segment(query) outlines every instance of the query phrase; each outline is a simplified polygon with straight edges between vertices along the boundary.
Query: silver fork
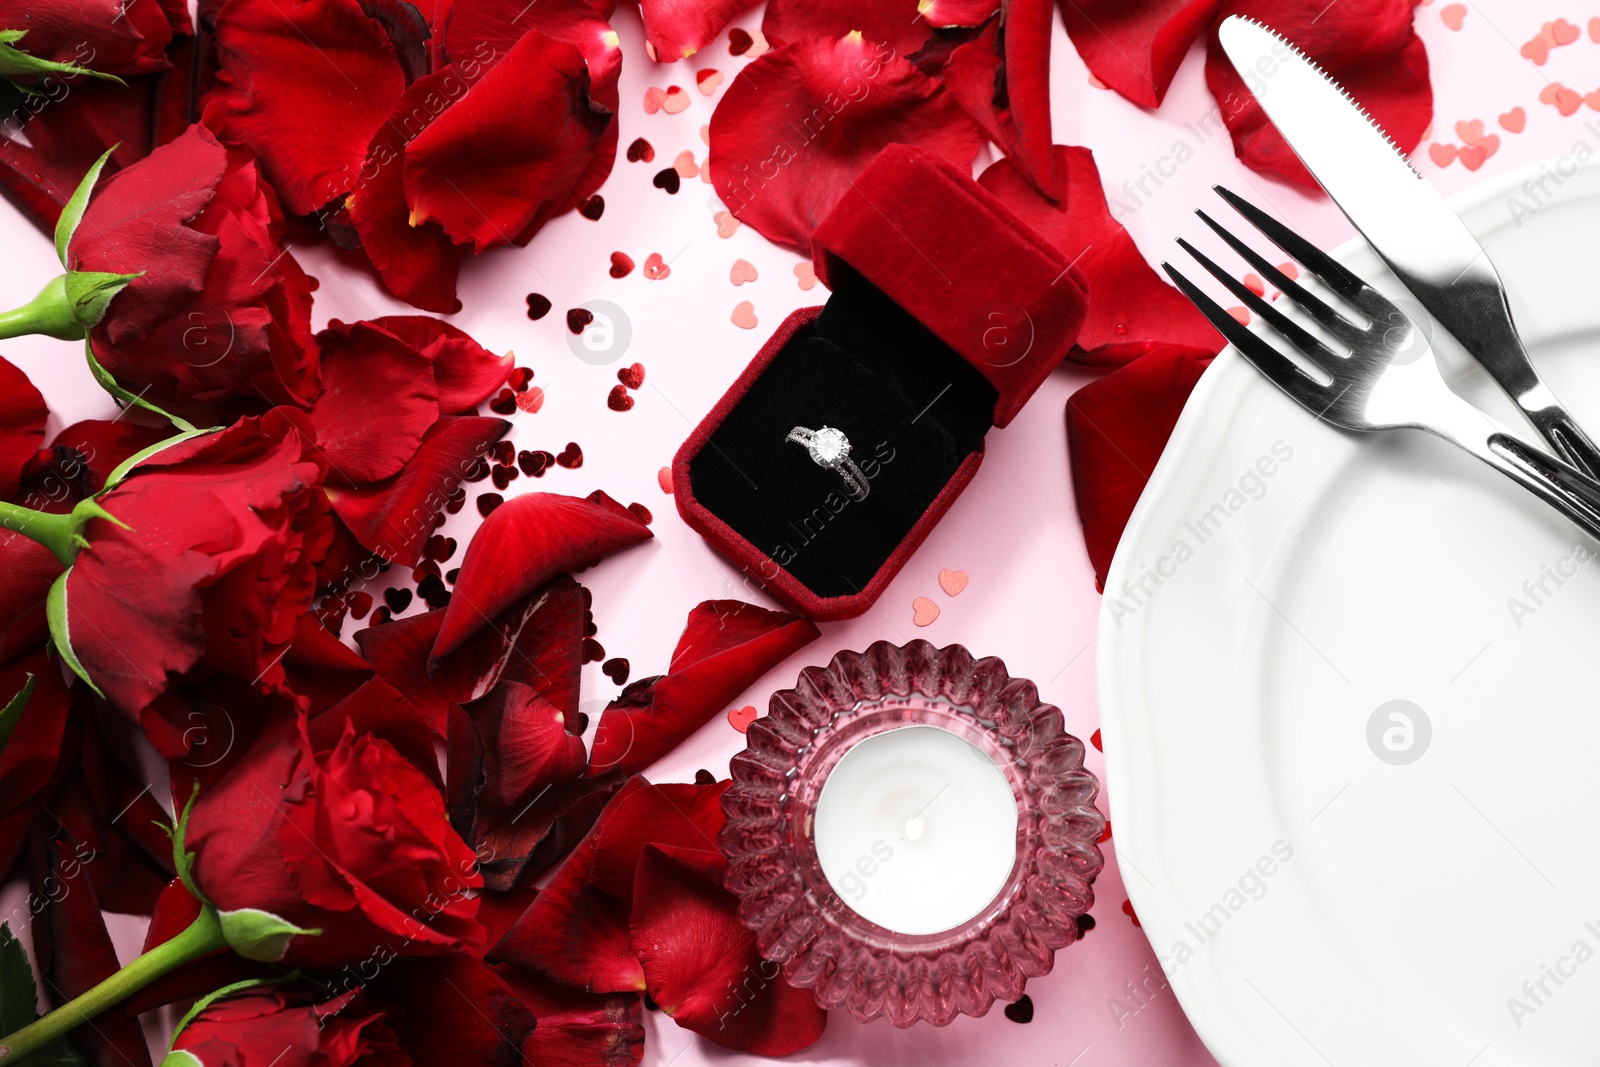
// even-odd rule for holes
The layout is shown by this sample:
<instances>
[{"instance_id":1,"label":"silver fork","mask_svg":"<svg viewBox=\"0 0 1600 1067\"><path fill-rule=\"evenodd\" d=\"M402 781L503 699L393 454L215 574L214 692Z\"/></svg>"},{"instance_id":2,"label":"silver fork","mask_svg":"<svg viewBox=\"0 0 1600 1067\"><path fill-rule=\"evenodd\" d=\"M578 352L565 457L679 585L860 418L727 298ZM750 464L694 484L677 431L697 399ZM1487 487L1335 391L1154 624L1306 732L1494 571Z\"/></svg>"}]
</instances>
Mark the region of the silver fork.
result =
<instances>
[{"instance_id":1,"label":"silver fork","mask_svg":"<svg viewBox=\"0 0 1600 1067\"><path fill-rule=\"evenodd\" d=\"M1429 431L1467 451L1560 511L1591 536L1600 539L1600 483L1521 437L1455 393L1446 382L1425 336L1395 303L1282 223L1219 185L1215 190L1259 231L1370 321L1362 326L1294 280L1201 210L1196 213L1254 269L1352 352L1341 355L1182 238L1177 243L1302 356L1329 376L1327 384L1317 380L1262 336L1242 324L1167 262L1162 266L1174 282L1243 357L1304 408L1328 423L1358 432L1407 427Z\"/></svg>"}]
</instances>

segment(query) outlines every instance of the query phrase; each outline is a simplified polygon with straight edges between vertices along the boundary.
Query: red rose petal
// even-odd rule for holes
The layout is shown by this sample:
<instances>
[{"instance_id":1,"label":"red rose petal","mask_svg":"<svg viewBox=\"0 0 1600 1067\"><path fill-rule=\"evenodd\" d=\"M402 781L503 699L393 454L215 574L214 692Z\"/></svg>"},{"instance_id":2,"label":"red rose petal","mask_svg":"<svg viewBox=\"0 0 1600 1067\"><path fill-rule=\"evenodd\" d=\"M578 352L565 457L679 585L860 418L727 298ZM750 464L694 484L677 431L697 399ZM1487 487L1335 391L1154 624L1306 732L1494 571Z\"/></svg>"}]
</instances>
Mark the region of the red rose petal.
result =
<instances>
[{"instance_id":1,"label":"red rose petal","mask_svg":"<svg viewBox=\"0 0 1600 1067\"><path fill-rule=\"evenodd\" d=\"M771 240L806 250L816 225L886 143L914 144L961 167L969 166L983 140L979 129L940 85L882 44L868 44L860 35L850 34L837 40L800 40L777 49L745 67L725 92L711 120L713 187L732 213ZM812 137L809 133L785 129L774 118L787 113L808 114L817 102L849 82L859 94ZM786 165L802 157L805 165Z\"/></svg>"},{"instance_id":2,"label":"red rose petal","mask_svg":"<svg viewBox=\"0 0 1600 1067\"><path fill-rule=\"evenodd\" d=\"M322 393L312 407L309 419L317 445L335 478L350 484L380 481L398 473L417 450L425 433L439 419L440 403L431 360L389 331L368 322L334 325L316 335L321 357ZM381 410L383 418L373 418Z\"/></svg>"},{"instance_id":3,"label":"red rose petal","mask_svg":"<svg viewBox=\"0 0 1600 1067\"><path fill-rule=\"evenodd\" d=\"M945 84L949 91L1040 191L1053 200L1059 193L1052 145L1049 85L1050 42L1054 11L1051 0L1012 0L977 38L953 50L943 70Z\"/></svg>"},{"instance_id":4,"label":"red rose petal","mask_svg":"<svg viewBox=\"0 0 1600 1067\"><path fill-rule=\"evenodd\" d=\"M770 0L763 16L762 31L773 48L808 39L834 40L858 30L869 43L886 42L896 54L904 56L913 54L928 40L933 25L922 18L919 0L883 0L870 4L862 4L853 0Z\"/></svg>"},{"instance_id":5,"label":"red rose petal","mask_svg":"<svg viewBox=\"0 0 1600 1067\"><path fill-rule=\"evenodd\" d=\"M609 821L624 810L627 797L648 786L641 777L627 780L585 838L563 862L538 897L487 955L487 959L519 965L573 987L599 992L642 991L646 984L629 934L627 909L623 901L596 888L591 881L600 835Z\"/></svg>"},{"instance_id":6,"label":"red rose petal","mask_svg":"<svg viewBox=\"0 0 1600 1067\"><path fill-rule=\"evenodd\" d=\"M381 24L366 14L357 0L312 0L288 6L269 0L238 0L217 13L215 43L219 63L223 137L248 144L291 214L309 215L347 192L360 171L370 145L405 88L405 73Z\"/></svg>"},{"instance_id":7,"label":"red rose petal","mask_svg":"<svg viewBox=\"0 0 1600 1067\"><path fill-rule=\"evenodd\" d=\"M1407 154L1415 148L1432 119L1433 106L1426 49L1413 30L1413 0L1346 0L1330 8L1320 0L1228 0L1217 10L1217 20L1238 13L1264 21L1295 44L1334 77ZM1270 174L1312 193L1321 189L1272 124L1226 56L1214 27L1208 38L1205 78L1215 98L1230 103L1220 109L1239 159L1254 170Z\"/></svg>"},{"instance_id":8,"label":"red rose petal","mask_svg":"<svg viewBox=\"0 0 1600 1067\"><path fill-rule=\"evenodd\" d=\"M0 498L11 499L20 485L23 466L31 459L43 444L45 427L49 412L42 395L21 370L0 357Z\"/></svg>"},{"instance_id":9,"label":"red rose petal","mask_svg":"<svg viewBox=\"0 0 1600 1067\"><path fill-rule=\"evenodd\" d=\"M402 159L407 142L442 113L441 101L453 101L465 92L465 80L455 64L413 81L396 103L393 113L373 135L365 160L343 203L364 250L389 291L420 309L449 314L461 309L455 290L462 252L437 222L413 220L404 185Z\"/></svg>"},{"instance_id":10,"label":"red rose petal","mask_svg":"<svg viewBox=\"0 0 1600 1067\"><path fill-rule=\"evenodd\" d=\"M372 667L419 709L437 734L444 736L449 706L483 697L503 680L530 685L565 716L570 726L577 713L582 650L584 609L581 587L567 575L559 576L500 613L478 638L430 665L429 658L445 616L445 609L438 609L400 620L380 628L358 631L355 640Z\"/></svg>"},{"instance_id":11,"label":"red rose petal","mask_svg":"<svg viewBox=\"0 0 1600 1067\"><path fill-rule=\"evenodd\" d=\"M483 523L466 550L454 592L432 652L435 660L450 654L484 626L486 621L558 573L594 561L610 553L651 537L652 533L618 502L598 491L586 499L549 493L527 493L503 504Z\"/></svg>"},{"instance_id":12,"label":"red rose petal","mask_svg":"<svg viewBox=\"0 0 1600 1067\"><path fill-rule=\"evenodd\" d=\"M1067 403L1067 424L1075 499L1097 584L1102 587L1119 539L1191 391L1209 362L1209 357L1178 349L1157 349L1077 391Z\"/></svg>"},{"instance_id":13,"label":"red rose petal","mask_svg":"<svg viewBox=\"0 0 1600 1067\"><path fill-rule=\"evenodd\" d=\"M511 352L498 356L479 345L470 335L456 327L431 316L402 315L381 317L370 321L372 325L385 330L404 341L431 361L438 390L440 412L445 415L471 414L486 399L505 383L514 366L514 356ZM526 371L530 380L533 372Z\"/></svg>"},{"instance_id":14,"label":"red rose petal","mask_svg":"<svg viewBox=\"0 0 1600 1067\"><path fill-rule=\"evenodd\" d=\"M436 219L453 239L480 251L521 237L568 204L598 153L615 116L594 106L587 92L590 71L579 48L540 33L527 33L471 89L411 141L405 150L404 185L416 220Z\"/></svg>"},{"instance_id":15,"label":"red rose petal","mask_svg":"<svg viewBox=\"0 0 1600 1067\"><path fill-rule=\"evenodd\" d=\"M1065 254L1087 281L1089 307L1076 346L1068 358L1092 365L1121 364L1151 351L1174 348L1197 354L1213 354L1222 347L1223 339L1184 296L1157 276L1122 225L1112 218L1104 198L1099 172L1088 149L1056 146L1056 168L1062 179L1062 195L1058 204L1046 200L1007 159L999 161L980 175L979 182Z\"/></svg>"},{"instance_id":16,"label":"red rose petal","mask_svg":"<svg viewBox=\"0 0 1600 1067\"><path fill-rule=\"evenodd\" d=\"M716 716L765 673L820 634L809 619L732 600L702 602L691 611L665 676L643 679L627 687L604 711L592 746L591 767L600 770L638 771L650 765Z\"/></svg>"},{"instance_id":17,"label":"red rose petal","mask_svg":"<svg viewBox=\"0 0 1600 1067\"><path fill-rule=\"evenodd\" d=\"M719 884L726 861L717 851L705 851L695 855L651 845L644 849L636 871L635 905L629 922L633 944L643 966L648 992L678 1024L725 1048L766 1056L783 1056L816 1043L826 1026L827 1016L810 991L789 985L761 955L753 933L738 920L738 900Z\"/></svg>"},{"instance_id":18,"label":"red rose petal","mask_svg":"<svg viewBox=\"0 0 1600 1067\"><path fill-rule=\"evenodd\" d=\"M425 434L414 456L397 475L379 482L353 487L329 487L327 493L333 508L364 548L405 567L415 566L432 531L431 519L442 509L447 498L458 488L474 459L510 429L510 423L500 418L465 416L440 418Z\"/></svg>"},{"instance_id":19,"label":"red rose petal","mask_svg":"<svg viewBox=\"0 0 1600 1067\"><path fill-rule=\"evenodd\" d=\"M1138 105L1154 108L1161 103L1179 65L1216 10L1219 0L1075 0L1063 0L1060 6L1069 36L1094 77Z\"/></svg>"},{"instance_id":20,"label":"red rose petal","mask_svg":"<svg viewBox=\"0 0 1600 1067\"><path fill-rule=\"evenodd\" d=\"M502 975L537 1018L538 1025L522 1046L523 1061L541 1067L635 1067L641 1060L645 1038L642 998L628 994L595 994L561 985L513 968L506 968Z\"/></svg>"},{"instance_id":21,"label":"red rose petal","mask_svg":"<svg viewBox=\"0 0 1600 1067\"><path fill-rule=\"evenodd\" d=\"M654 48L654 58L659 62L670 62L692 55L717 37L730 19L753 6L756 0L641 0L640 8L648 43Z\"/></svg>"}]
</instances>

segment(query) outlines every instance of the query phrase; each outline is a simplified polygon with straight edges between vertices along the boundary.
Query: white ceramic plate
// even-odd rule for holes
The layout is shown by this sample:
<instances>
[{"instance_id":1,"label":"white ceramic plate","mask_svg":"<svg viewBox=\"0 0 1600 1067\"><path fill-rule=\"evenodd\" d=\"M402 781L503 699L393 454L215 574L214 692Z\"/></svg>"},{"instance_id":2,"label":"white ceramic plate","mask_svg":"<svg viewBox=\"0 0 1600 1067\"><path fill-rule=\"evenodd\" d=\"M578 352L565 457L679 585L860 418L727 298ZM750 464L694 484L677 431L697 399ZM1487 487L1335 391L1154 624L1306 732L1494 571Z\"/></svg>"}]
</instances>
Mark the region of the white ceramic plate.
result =
<instances>
[{"instance_id":1,"label":"white ceramic plate","mask_svg":"<svg viewBox=\"0 0 1600 1067\"><path fill-rule=\"evenodd\" d=\"M1596 546L1539 501L1449 446L1419 432L1348 435L1312 419L1228 349L1201 379L1124 535L1109 575L1098 640L1099 692L1115 847L1132 903L1167 972L1121 997L1133 1012L1168 981L1209 1049L1227 1067L1550 1067L1600 1063L1600 568ZM1579 420L1600 433L1600 168L1572 169L1570 162L1500 178L1454 201L1505 277L1517 323L1541 372ZM1435 327L1435 351L1464 396L1521 426L1488 377ZM1405 293L1364 244L1351 244L1337 257L1394 297Z\"/></svg>"}]
</instances>

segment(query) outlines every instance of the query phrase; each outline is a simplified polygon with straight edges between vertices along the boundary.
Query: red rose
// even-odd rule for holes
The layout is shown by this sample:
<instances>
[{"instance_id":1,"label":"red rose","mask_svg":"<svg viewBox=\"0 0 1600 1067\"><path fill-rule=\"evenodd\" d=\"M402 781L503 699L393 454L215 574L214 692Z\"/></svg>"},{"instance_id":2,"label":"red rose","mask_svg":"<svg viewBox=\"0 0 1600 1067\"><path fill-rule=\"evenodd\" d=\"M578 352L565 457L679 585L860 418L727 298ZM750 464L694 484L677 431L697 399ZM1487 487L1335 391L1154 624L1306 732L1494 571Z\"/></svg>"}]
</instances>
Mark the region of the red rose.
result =
<instances>
[{"instance_id":1,"label":"red rose","mask_svg":"<svg viewBox=\"0 0 1600 1067\"><path fill-rule=\"evenodd\" d=\"M172 1043L175 1056L169 1056L165 1063L211 1067L254 1067L271 1064L275 1067L409 1067L412 1061L399 1046L394 1032L381 1013L366 1012L350 1003L358 997L350 992L321 1003L306 1003L278 992L250 992L214 1001L184 1027Z\"/></svg>"},{"instance_id":2,"label":"red rose","mask_svg":"<svg viewBox=\"0 0 1600 1067\"><path fill-rule=\"evenodd\" d=\"M303 438L271 414L263 419L247 418L222 431L186 440L152 456L98 501L117 521L93 518L84 529L88 540L64 578L66 635L76 667L116 705L133 716L167 688L168 677L202 666L232 674L254 684L276 685L282 678L281 656L294 637L296 621L308 609L314 590L314 568L332 538L327 502L319 487L323 473Z\"/></svg>"},{"instance_id":3,"label":"red rose","mask_svg":"<svg viewBox=\"0 0 1600 1067\"><path fill-rule=\"evenodd\" d=\"M308 400L315 391L315 355L309 327L310 282L280 242L281 221L274 197L246 152L224 148L206 128L196 126L110 179L93 198L69 246L70 266L80 271L141 275L116 296L91 337L95 357L124 387L157 403L215 399L233 393L276 401Z\"/></svg>"},{"instance_id":4,"label":"red rose","mask_svg":"<svg viewBox=\"0 0 1600 1067\"><path fill-rule=\"evenodd\" d=\"M296 966L351 966L356 974L403 956L482 952L486 932L477 920L479 877L475 855L450 826L437 774L431 743L416 714L391 688L376 686L311 720L289 712L276 712L232 770L198 797L185 830L185 846L195 854L191 876L198 891L224 914L246 908L266 911L301 929L321 929L321 935L292 937L283 961Z\"/></svg>"}]
</instances>

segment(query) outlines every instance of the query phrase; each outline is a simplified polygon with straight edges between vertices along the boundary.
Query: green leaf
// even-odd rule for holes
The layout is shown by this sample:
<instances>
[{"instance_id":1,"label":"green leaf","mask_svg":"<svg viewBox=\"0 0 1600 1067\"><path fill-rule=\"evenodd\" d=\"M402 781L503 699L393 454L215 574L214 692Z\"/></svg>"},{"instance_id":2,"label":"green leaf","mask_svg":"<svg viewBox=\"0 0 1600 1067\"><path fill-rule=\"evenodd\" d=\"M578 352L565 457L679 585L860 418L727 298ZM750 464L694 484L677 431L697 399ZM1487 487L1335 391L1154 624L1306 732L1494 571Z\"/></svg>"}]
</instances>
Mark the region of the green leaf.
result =
<instances>
[{"instance_id":1,"label":"green leaf","mask_svg":"<svg viewBox=\"0 0 1600 1067\"><path fill-rule=\"evenodd\" d=\"M31 967L25 951L6 923L0 923L0 1041L36 1020L37 991ZM18 1062L16 1067L89 1067L89 1062L63 1037L39 1049Z\"/></svg>"},{"instance_id":2,"label":"green leaf","mask_svg":"<svg viewBox=\"0 0 1600 1067\"><path fill-rule=\"evenodd\" d=\"M175 1026L172 1035L173 1042L193 1020L215 1002L246 990L293 981L299 978L300 972L296 970L284 974L241 980L224 986L200 998L183 1016ZM166 1067L167 1061L163 1061L163 1067Z\"/></svg>"},{"instance_id":3,"label":"green leaf","mask_svg":"<svg viewBox=\"0 0 1600 1067\"><path fill-rule=\"evenodd\" d=\"M69 566L55 581L48 592L46 604L47 620L56 649L66 664L98 695L104 699L105 695L90 677L71 646L67 601L67 580L72 570Z\"/></svg>"},{"instance_id":4,"label":"green leaf","mask_svg":"<svg viewBox=\"0 0 1600 1067\"><path fill-rule=\"evenodd\" d=\"M35 688L35 675L28 673L23 688L0 711L0 753L2 753Z\"/></svg>"},{"instance_id":5,"label":"green leaf","mask_svg":"<svg viewBox=\"0 0 1600 1067\"><path fill-rule=\"evenodd\" d=\"M85 341L86 358L92 375L99 384L116 399L128 404L143 408L165 418L181 431L191 431L196 429L191 423L170 413L158 406L124 389L106 369L101 365L95 356L91 342Z\"/></svg>"},{"instance_id":6,"label":"green leaf","mask_svg":"<svg viewBox=\"0 0 1600 1067\"><path fill-rule=\"evenodd\" d=\"M37 992L31 967L24 949L11 930L8 923L0 923L0 1033L9 1034L34 1021L36 1017Z\"/></svg>"},{"instance_id":7,"label":"green leaf","mask_svg":"<svg viewBox=\"0 0 1600 1067\"><path fill-rule=\"evenodd\" d=\"M42 59L16 47L26 34L25 30L0 30L0 74L9 78L23 77L34 78L55 74L92 77L126 85L121 78L72 64ZM18 88L26 92L38 91L26 84L19 84Z\"/></svg>"},{"instance_id":8,"label":"green leaf","mask_svg":"<svg viewBox=\"0 0 1600 1067\"><path fill-rule=\"evenodd\" d=\"M87 207L93 189L109 157L119 146L113 144L90 168L63 208L54 232L54 241L58 257L65 268L71 269L68 252L69 245Z\"/></svg>"},{"instance_id":9,"label":"green leaf","mask_svg":"<svg viewBox=\"0 0 1600 1067\"><path fill-rule=\"evenodd\" d=\"M219 426L186 430L137 452L120 463L108 475L101 493L113 488L125 479L139 464L170 447L196 437L216 432L224 428Z\"/></svg>"},{"instance_id":10,"label":"green leaf","mask_svg":"<svg viewBox=\"0 0 1600 1067\"><path fill-rule=\"evenodd\" d=\"M230 911L218 911L218 917L225 940L238 954L248 959L263 962L279 962L286 953L290 940L296 936L320 936L322 930L300 928L272 913L255 908L243 908Z\"/></svg>"}]
</instances>

